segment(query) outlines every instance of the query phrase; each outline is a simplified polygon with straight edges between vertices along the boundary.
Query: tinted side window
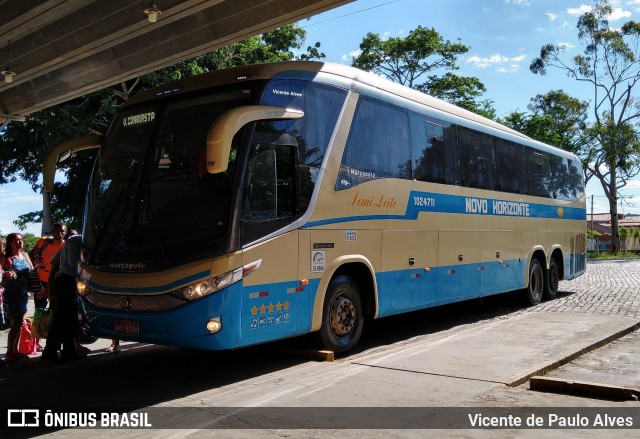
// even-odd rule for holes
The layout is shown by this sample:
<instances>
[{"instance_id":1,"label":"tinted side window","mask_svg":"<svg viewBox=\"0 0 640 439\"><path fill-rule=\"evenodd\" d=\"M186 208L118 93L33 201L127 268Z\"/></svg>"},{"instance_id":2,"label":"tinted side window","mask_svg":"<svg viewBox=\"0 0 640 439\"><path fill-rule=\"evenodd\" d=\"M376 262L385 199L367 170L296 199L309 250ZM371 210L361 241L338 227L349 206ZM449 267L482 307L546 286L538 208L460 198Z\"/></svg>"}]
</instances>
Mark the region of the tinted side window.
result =
<instances>
[{"instance_id":1,"label":"tinted side window","mask_svg":"<svg viewBox=\"0 0 640 439\"><path fill-rule=\"evenodd\" d=\"M412 112L410 116L413 171L413 179L430 182L456 185L460 185L458 152L455 126L451 125L447 122Z\"/></svg>"},{"instance_id":2,"label":"tinted side window","mask_svg":"<svg viewBox=\"0 0 640 439\"><path fill-rule=\"evenodd\" d=\"M359 101L345 149L335 189L346 189L369 180L381 178L410 178L411 170L408 118L406 111L402 109L381 101L365 97L361 97Z\"/></svg>"},{"instance_id":3,"label":"tinted side window","mask_svg":"<svg viewBox=\"0 0 640 439\"><path fill-rule=\"evenodd\" d=\"M463 186L476 188L493 190L496 186L496 171L494 155L494 142L491 136L462 127L458 127L459 142L460 150L460 158L462 169L462 182Z\"/></svg>"},{"instance_id":4,"label":"tinted side window","mask_svg":"<svg viewBox=\"0 0 640 439\"><path fill-rule=\"evenodd\" d=\"M263 105L270 105L303 111L305 116L296 120L275 122L275 128L283 132L294 134L297 139L301 164L318 168L321 164L348 91L335 87L306 81L286 80L274 80L268 84L262 101Z\"/></svg>"},{"instance_id":5,"label":"tinted side window","mask_svg":"<svg viewBox=\"0 0 640 439\"><path fill-rule=\"evenodd\" d=\"M262 100L262 104L303 111L305 115L301 119L269 122L269 127L260 130L277 133L287 133L294 137L297 145L297 156L299 163L298 207L301 213L305 211L309 204L319 171L345 99L347 91L339 88L322 84L296 80L273 80L267 86Z\"/></svg>"},{"instance_id":6,"label":"tinted side window","mask_svg":"<svg viewBox=\"0 0 640 439\"><path fill-rule=\"evenodd\" d=\"M528 183L526 171L526 163L525 148L521 145L500 138L496 138L496 155L498 174L498 180L497 189L501 191L524 194L528 194Z\"/></svg>"},{"instance_id":7,"label":"tinted side window","mask_svg":"<svg viewBox=\"0 0 640 439\"><path fill-rule=\"evenodd\" d=\"M549 193L547 189L547 180L549 173L549 169L547 157L541 152L531 148L527 148L526 156L527 158L527 171L529 182L529 194L535 196L548 197Z\"/></svg>"},{"instance_id":8,"label":"tinted side window","mask_svg":"<svg viewBox=\"0 0 640 439\"><path fill-rule=\"evenodd\" d=\"M567 159L567 168L569 183L570 188L571 186L571 199L576 200L581 199L584 195L584 182L582 164L579 160L575 160Z\"/></svg>"}]
</instances>

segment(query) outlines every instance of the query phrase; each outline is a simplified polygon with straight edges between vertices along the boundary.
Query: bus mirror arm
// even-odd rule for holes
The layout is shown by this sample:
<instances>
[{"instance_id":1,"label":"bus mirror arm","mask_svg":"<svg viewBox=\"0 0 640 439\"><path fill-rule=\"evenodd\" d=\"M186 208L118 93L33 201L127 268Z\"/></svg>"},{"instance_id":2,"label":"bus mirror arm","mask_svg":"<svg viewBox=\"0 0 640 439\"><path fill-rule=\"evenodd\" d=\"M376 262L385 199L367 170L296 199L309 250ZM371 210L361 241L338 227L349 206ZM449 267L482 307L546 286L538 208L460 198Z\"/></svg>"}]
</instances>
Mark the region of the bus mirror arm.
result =
<instances>
[{"instance_id":1,"label":"bus mirror arm","mask_svg":"<svg viewBox=\"0 0 640 439\"><path fill-rule=\"evenodd\" d=\"M45 158L43 165L43 180L44 190L49 193L53 193L56 167L57 164L69 158L75 152L88 149L99 148L103 140L103 135L94 135L66 141L59 144L50 150Z\"/></svg>"},{"instance_id":2,"label":"bus mirror arm","mask_svg":"<svg viewBox=\"0 0 640 439\"><path fill-rule=\"evenodd\" d=\"M259 120L287 120L300 118L305 114L301 111L288 109L274 106L254 105L233 108L223 113L217 118L213 122L209 128L206 141L206 151L207 171L212 174L227 171L232 140L234 136L242 127L248 123Z\"/></svg>"}]
</instances>

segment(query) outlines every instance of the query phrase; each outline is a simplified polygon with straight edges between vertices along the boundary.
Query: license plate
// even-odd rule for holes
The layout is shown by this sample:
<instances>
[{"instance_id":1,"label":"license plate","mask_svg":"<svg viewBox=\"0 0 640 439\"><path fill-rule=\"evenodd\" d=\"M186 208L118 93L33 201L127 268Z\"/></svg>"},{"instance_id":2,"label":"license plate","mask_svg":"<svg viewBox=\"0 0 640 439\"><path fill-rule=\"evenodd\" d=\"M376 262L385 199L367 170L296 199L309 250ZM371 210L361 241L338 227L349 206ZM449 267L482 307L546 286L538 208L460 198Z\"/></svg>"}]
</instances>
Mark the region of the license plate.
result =
<instances>
[{"instance_id":1,"label":"license plate","mask_svg":"<svg viewBox=\"0 0 640 439\"><path fill-rule=\"evenodd\" d=\"M114 330L121 333L125 334L134 335L139 335L139 326L137 322L133 321L114 321Z\"/></svg>"}]
</instances>

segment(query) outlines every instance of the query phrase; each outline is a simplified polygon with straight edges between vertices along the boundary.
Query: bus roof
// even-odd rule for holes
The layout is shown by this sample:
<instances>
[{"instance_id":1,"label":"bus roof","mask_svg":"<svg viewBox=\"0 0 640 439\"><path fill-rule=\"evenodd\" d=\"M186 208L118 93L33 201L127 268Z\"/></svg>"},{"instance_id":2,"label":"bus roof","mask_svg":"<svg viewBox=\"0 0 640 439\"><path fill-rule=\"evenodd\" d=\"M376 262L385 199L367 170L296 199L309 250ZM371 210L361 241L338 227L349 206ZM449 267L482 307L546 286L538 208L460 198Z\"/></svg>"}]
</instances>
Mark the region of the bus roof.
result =
<instances>
[{"instance_id":1,"label":"bus roof","mask_svg":"<svg viewBox=\"0 0 640 439\"><path fill-rule=\"evenodd\" d=\"M523 142L542 150L546 150L555 154L578 159L574 154L556 147L545 144L497 122L429 95L391 81L381 76L352 67L338 64L310 61L289 61L283 62L259 64L229 68L215 71L196 76L173 81L141 93L135 96L127 102L126 107L165 96L174 96L193 92L221 85L240 83L253 80L277 78L285 79L289 73L296 77L300 77L300 73L310 78L323 74L336 76L355 83L359 83L414 102L488 128L497 130L511 136L516 136Z\"/></svg>"}]
</instances>

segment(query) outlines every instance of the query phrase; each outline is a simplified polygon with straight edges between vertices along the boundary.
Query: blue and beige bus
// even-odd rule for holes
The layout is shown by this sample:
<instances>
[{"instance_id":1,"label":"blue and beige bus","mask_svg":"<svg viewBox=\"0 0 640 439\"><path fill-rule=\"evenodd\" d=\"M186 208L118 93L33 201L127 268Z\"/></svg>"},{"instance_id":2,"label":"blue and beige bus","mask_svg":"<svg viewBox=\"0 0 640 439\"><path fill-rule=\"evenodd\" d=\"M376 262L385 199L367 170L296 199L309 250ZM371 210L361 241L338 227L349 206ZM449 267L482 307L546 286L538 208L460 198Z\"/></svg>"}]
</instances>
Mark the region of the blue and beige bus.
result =
<instances>
[{"instance_id":1,"label":"blue and beige bus","mask_svg":"<svg viewBox=\"0 0 640 439\"><path fill-rule=\"evenodd\" d=\"M500 124L372 74L341 65L311 62L288 62L232 68L177 81L143 93L130 100L118 113L105 136L70 141L53 150L45 166L45 186L51 191L55 163L70 152L91 147L100 147L88 189L84 218L83 245L78 277L82 322L95 336L207 349L230 349L315 332L322 347L341 355L360 340L363 321L518 289L531 306L556 296L560 280L571 279L585 272L586 218L583 173L580 160L572 154L531 139Z\"/></svg>"}]
</instances>

